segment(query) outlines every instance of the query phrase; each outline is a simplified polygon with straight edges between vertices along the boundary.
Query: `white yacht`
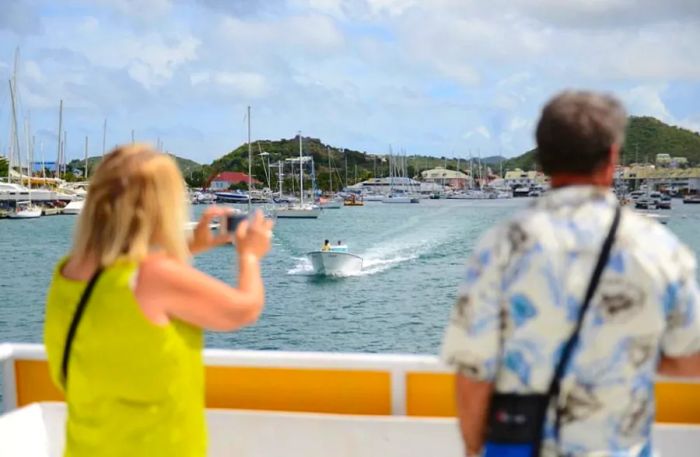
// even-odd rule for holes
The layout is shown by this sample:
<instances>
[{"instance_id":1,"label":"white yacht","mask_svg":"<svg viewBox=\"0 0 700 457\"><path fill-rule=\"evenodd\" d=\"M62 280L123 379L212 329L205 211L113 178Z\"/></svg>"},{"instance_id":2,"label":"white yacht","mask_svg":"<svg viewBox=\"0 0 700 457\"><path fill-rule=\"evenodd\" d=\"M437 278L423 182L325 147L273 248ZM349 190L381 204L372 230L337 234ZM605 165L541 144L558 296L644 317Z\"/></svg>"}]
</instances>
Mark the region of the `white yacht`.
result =
<instances>
[{"instance_id":1,"label":"white yacht","mask_svg":"<svg viewBox=\"0 0 700 457\"><path fill-rule=\"evenodd\" d=\"M344 276L356 274L362 271L363 259L355 254L349 254L347 245L337 245L331 247L329 251L315 251L307 253L307 257L310 259L315 274L319 275L338 276Z\"/></svg>"}]
</instances>

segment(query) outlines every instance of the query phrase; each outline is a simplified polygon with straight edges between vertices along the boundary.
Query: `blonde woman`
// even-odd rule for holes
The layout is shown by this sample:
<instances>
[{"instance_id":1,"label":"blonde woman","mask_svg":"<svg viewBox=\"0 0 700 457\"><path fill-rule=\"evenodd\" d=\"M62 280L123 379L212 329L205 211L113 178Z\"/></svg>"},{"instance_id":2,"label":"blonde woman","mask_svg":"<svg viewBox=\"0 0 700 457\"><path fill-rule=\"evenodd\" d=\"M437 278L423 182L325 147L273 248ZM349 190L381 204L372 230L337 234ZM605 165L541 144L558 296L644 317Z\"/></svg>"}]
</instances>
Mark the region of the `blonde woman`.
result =
<instances>
[{"instance_id":1,"label":"blonde woman","mask_svg":"<svg viewBox=\"0 0 700 457\"><path fill-rule=\"evenodd\" d=\"M142 144L118 148L106 156L91 179L88 195L79 221L72 250L56 267L46 301L45 341L53 381L65 392L68 408L65 456L77 457L124 456L203 456L207 453L204 408L203 329L230 331L255 322L263 309L264 293L259 261L269 251L272 223L258 214L250 221L241 222L234 235L212 236L208 226L212 218L228 214L225 209L209 208L189 241L185 231L187 211L183 179L173 159ZM238 289L198 271L189 264L190 255L234 240L239 262Z\"/></svg>"}]
</instances>

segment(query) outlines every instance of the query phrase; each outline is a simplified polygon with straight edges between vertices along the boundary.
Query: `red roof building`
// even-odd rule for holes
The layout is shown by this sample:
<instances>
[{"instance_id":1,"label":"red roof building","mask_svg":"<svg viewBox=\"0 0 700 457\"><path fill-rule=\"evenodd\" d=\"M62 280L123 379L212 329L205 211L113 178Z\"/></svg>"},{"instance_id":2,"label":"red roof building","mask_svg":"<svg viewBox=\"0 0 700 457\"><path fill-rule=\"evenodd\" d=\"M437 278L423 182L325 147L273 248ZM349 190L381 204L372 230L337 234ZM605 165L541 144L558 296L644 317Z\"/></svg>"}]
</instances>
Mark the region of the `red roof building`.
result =
<instances>
[{"instance_id":1,"label":"red roof building","mask_svg":"<svg viewBox=\"0 0 700 457\"><path fill-rule=\"evenodd\" d=\"M215 176L211 181L209 187L214 190L223 190L228 189L232 185L247 184L249 177L246 173L238 172L224 171ZM261 184L258 180L252 177L252 184L256 185Z\"/></svg>"}]
</instances>

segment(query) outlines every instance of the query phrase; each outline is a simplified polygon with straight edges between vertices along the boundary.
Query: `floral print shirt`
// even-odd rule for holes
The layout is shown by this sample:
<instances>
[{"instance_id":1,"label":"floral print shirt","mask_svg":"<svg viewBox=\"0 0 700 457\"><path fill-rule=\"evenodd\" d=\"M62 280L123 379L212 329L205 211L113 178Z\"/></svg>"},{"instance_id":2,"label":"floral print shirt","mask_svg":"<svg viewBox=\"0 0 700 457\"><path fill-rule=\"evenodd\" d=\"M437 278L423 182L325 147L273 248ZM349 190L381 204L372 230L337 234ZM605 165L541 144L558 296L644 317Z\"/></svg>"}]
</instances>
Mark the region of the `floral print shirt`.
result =
<instances>
[{"instance_id":1,"label":"floral print shirt","mask_svg":"<svg viewBox=\"0 0 700 457\"><path fill-rule=\"evenodd\" d=\"M562 381L559 403L562 422L559 446L553 440L553 410L545 426L543 455L600 456L646 456L652 454L651 431L654 418L654 377L660 356L679 357L700 352L700 300L694 256L665 226L624 208L619 229L609 260L584 321L579 342ZM493 382L497 393L546 393L563 344L570 336L605 237L609 230L617 202L612 192L589 186L574 186L549 191L529 208L488 232L475 249L468 263L444 338L441 357L462 375Z\"/></svg>"}]
</instances>

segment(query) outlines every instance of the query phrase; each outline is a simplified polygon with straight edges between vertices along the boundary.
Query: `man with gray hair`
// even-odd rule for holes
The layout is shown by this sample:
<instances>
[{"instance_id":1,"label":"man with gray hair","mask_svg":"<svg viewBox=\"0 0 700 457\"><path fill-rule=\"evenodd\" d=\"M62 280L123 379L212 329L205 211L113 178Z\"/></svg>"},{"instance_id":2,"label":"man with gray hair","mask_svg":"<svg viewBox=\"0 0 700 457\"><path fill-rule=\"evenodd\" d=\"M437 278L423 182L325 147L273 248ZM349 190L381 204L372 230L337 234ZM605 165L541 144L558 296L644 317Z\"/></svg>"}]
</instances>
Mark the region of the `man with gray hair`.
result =
<instances>
[{"instance_id":1,"label":"man with gray hair","mask_svg":"<svg viewBox=\"0 0 700 457\"><path fill-rule=\"evenodd\" d=\"M530 207L486 233L471 255L444 338L442 356L457 371L456 390L458 413L467 455L506 456L649 456L652 452L651 433L654 417L654 380L657 373L674 376L700 376L700 300L694 256L669 230L644 216L620 208L611 188L626 125L626 114L620 102L607 95L574 91L558 94L544 108L536 130L537 159L543 171L550 176L552 189Z\"/></svg>"}]
</instances>

